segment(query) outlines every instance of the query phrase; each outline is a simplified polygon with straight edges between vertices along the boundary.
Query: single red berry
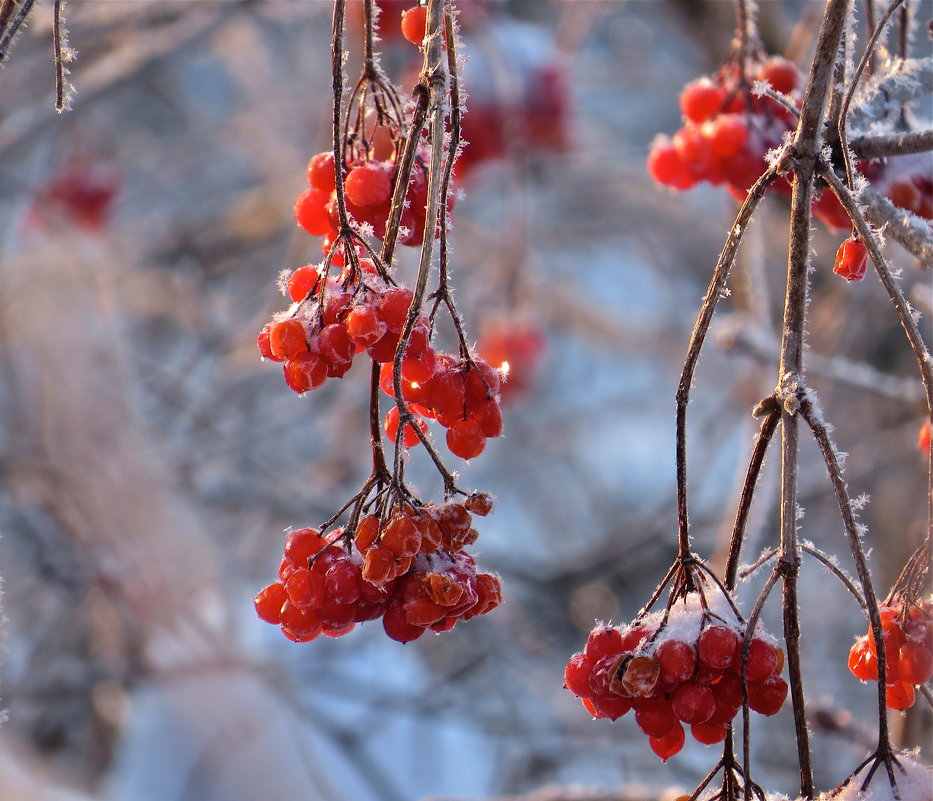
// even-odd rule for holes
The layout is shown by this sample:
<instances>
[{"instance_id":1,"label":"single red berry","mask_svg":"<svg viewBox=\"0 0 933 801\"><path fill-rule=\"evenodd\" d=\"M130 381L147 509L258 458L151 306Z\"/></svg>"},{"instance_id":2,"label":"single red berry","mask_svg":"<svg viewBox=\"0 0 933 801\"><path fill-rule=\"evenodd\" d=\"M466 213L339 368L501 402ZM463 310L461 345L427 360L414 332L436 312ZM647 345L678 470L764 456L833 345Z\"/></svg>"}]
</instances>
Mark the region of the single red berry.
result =
<instances>
[{"instance_id":1,"label":"single red berry","mask_svg":"<svg viewBox=\"0 0 933 801\"><path fill-rule=\"evenodd\" d=\"M695 740L706 745L712 745L724 741L728 733L729 727L723 724L717 724L706 723L691 725L691 733Z\"/></svg>"},{"instance_id":2,"label":"single red berry","mask_svg":"<svg viewBox=\"0 0 933 801\"><path fill-rule=\"evenodd\" d=\"M912 640L907 640L900 648L900 677L902 682L914 685L925 684L933 675L933 654L925 643Z\"/></svg>"},{"instance_id":3,"label":"single red berry","mask_svg":"<svg viewBox=\"0 0 933 801\"><path fill-rule=\"evenodd\" d=\"M405 287L398 286L390 288L383 293L379 306L379 314L385 322L389 331L396 333L400 333L408 316L408 310L413 297L413 291Z\"/></svg>"},{"instance_id":4,"label":"single red berry","mask_svg":"<svg viewBox=\"0 0 933 801\"><path fill-rule=\"evenodd\" d=\"M387 522L382 531L380 541L381 545L398 557L414 556L420 551L422 538L421 532L412 520L406 515L397 513Z\"/></svg>"},{"instance_id":5,"label":"single red berry","mask_svg":"<svg viewBox=\"0 0 933 801\"><path fill-rule=\"evenodd\" d=\"M321 630L321 618L316 610L310 609L302 609L286 600L282 607L280 624L285 632L306 641L318 635Z\"/></svg>"},{"instance_id":6,"label":"single red berry","mask_svg":"<svg viewBox=\"0 0 933 801\"><path fill-rule=\"evenodd\" d=\"M653 632L646 626L639 624L631 627L628 631L623 633L623 652L631 652L636 650Z\"/></svg>"},{"instance_id":7,"label":"single red berry","mask_svg":"<svg viewBox=\"0 0 933 801\"><path fill-rule=\"evenodd\" d=\"M863 242L855 237L850 237L841 244L837 251L833 268L833 272L851 282L861 281L865 276L867 270L868 252Z\"/></svg>"},{"instance_id":8,"label":"single red berry","mask_svg":"<svg viewBox=\"0 0 933 801\"><path fill-rule=\"evenodd\" d=\"M285 587L281 582L277 582L262 589L255 597L254 602L257 614L263 621L277 625L281 622L281 610L283 605L288 598Z\"/></svg>"},{"instance_id":9,"label":"single red berry","mask_svg":"<svg viewBox=\"0 0 933 801\"><path fill-rule=\"evenodd\" d=\"M324 152L315 155L310 160L307 167L307 180L312 187L328 194L335 190L336 184L336 176L334 156L332 152Z\"/></svg>"},{"instance_id":10,"label":"single red berry","mask_svg":"<svg viewBox=\"0 0 933 801\"><path fill-rule=\"evenodd\" d=\"M915 699L915 695L913 687L909 684L904 682L887 683L886 690L886 704L888 708L896 710L904 710L912 706Z\"/></svg>"},{"instance_id":11,"label":"single red berry","mask_svg":"<svg viewBox=\"0 0 933 801\"><path fill-rule=\"evenodd\" d=\"M644 700L636 706L635 717L636 725L647 735L651 737L664 737L674 728L679 725L673 711L670 701L661 698Z\"/></svg>"},{"instance_id":12,"label":"single red berry","mask_svg":"<svg viewBox=\"0 0 933 801\"><path fill-rule=\"evenodd\" d=\"M485 448L486 438L479 424L473 420L464 420L456 423L448 429L446 436L447 446L454 455L464 459L472 459L481 454Z\"/></svg>"},{"instance_id":13,"label":"single red berry","mask_svg":"<svg viewBox=\"0 0 933 801\"><path fill-rule=\"evenodd\" d=\"M364 162L351 168L346 176L345 183L346 195L350 202L362 207L372 208L381 206L389 201L392 189L392 184L390 173L381 162Z\"/></svg>"},{"instance_id":14,"label":"single red berry","mask_svg":"<svg viewBox=\"0 0 933 801\"><path fill-rule=\"evenodd\" d=\"M622 697L615 696L610 698L600 697L595 697L591 699L584 699L590 701L593 707L592 714L598 718L607 718L613 721L623 716L632 708L632 704L630 700Z\"/></svg>"},{"instance_id":15,"label":"single red berry","mask_svg":"<svg viewBox=\"0 0 933 801\"><path fill-rule=\"evenodd\" d=\"M402 360L402 378L410 384L424 385L433 377L437 364L436 352L428 346L419 357L409 357Z\"/></svg>"},{"instance_id":16,"label":"single red berry","mask_svg":"<svg viewBox=\"0 0 933 801\"><path fill-rule=\"evenodd\" d=\"M716 115L722 107L725 97L725 92L720 86L712 82L709 78L704 76L687 84L682 91L680 98L680 107L685 119L695 123L700 123Z\"/></svg>"},{"instance_id":17,"label":"single red berry","mask_svg":"<svg viewBox=\"0 0 933 801\"><path fill-rule=\"evenodd\" d=\"M399 427L400 417L398 407L393 405L387 413L384 422L384 429L388 437L395 443ZM410 448L418 445L421 441L412 424L413 423L407 423L404 430L402 446L406 448ZM415 417L416 423L423 433L427 434L427 425L423 419Z\"/></svg>"},{"instance_id":18,"label":"single red berry","mask_svg":"<svg viewBox=\"0 0 933 801\"><path fill-rule=\"evenodd\" d=\"M327 572L324 579L325 587L330 598L340 604L353 604L358 600L360 593L359 585L361 576L359 567L345 559L333 565Z\"/></svg>"},{"instance_id":19,"label":"single red berry","mask_svg":"<svg viewBox=\"0 0 933 801\"><path fill-rule=\"evenodd\" d=\"M287 320L271 323L269 331L269 346L274 358L281 359L292 359L300 353L308 349L307 340L307 334L302 323L294 319Z\"/></svg>"},{"instance_id":20,"label":"single red berry","mask_svg":"<svg viewBox=\"0 0 933 801\"><path fill-rule=\"evenodd\" d=\"M797 88L800 78L800 73L794 64L786 59L778 56L774 56L765 62L759 67L758 74L759 79L768 82L774 90L786 94L790 94Z\"/></svg>"},{"instance_id":21,"label":"single red berry","mask_svg":"<svg viewBox=\"0 0 933 801\"><path fill-rule=\"evenodd\" d=\"M311 188L302 193L295 202L294 211L297 224L303 228L310 234L314 236L323 236L333 230L327 208L330 197L329 193L317 189Z\"/></svg>"},{"instance_id":22,"label":"single red berry","mask_svg":"<svg viewBox=\"0 0 933 801\"><path fill-rule=\"evenodd\" d=\"M286 384L295 391L301 393L314 389L320 386L326 381L328 368L327 364L317 353L305 352L299 354L284 366Z\"/></svg>"},{"instance_id":23,"label":"single red berry","mask_svg":"<svg viewBox=\"0 0 933 801\"><path fill-rule=\"evenodd\" d=\"M661 758L662 762L666 762L670 757L676 754L683 748L685 741L685 734L681 723L677 723L668 733L661 737L649 737L649 744L653 752Z\"/></svg>"},{"instance_id":24,"label":"single red berry","mask_svg":"<svg viewBox=\"0 0 933 801\"><path fill-rule=\"evenodd\" d=\"M340 323L326 325L320 330L318 345L321 355L332 365L351 363L356 351L355 346L348 335L346 326Z\"/></svg>"},{"instance_id":25,"label":"single red berry","mask_svg":"<svg viewBox=\"0 0 933 801\"><path fill-rule=\"evenodd\" d=\"M287 288L289 295L293 301L298 302L304 299L318 288L320 276L317 266L309 264L296 268L289 277L287 283Z\"/></svg>"},{"instance_id":26,"label":"single red berry","mask_svg":"<svg viewBox=\"0 0 933 801\"><path fill-rule=\"evenodd\" d=\"M270 334L271 324L266 324L261 330L257 338L257 346L262 358L278 361L282 361L284 357L276 357L271 348Z\"/></svg>"},{"instance_id":27,"label":"single red berry","mask_svg":"<svg viewBox=\"0 0 933 801\"><path fill-rule=\"evenodd\" d=\"M746 668L746 676L748 681L762 681L773 674L777 665L777 652L774 646L766 641L756 637L752 639L749 645L749 653ZM741 669L740 663L737 669Z\"/></svg>"},{"instance_id":28,"label":"single red berry","mask_svg":"<svg viewBox=\"0 0 933 801\"><path fill-rule=\"evenodd\" d=\"M418 5L402 12L401 17L401 32L405 39L414 44L420 47L425 36L426 31L427 11L426 7Z\"/></svg>"},{"instance_id":29,"label":"single red berry","mask_svg":"<svg viewBox=\"0 0 933 801\"><path fill-rule=\"evenodd\" d=\"M712 122L711 137L713 151L719 159L728 159L739 153L745 145L748 137L748 128L745 118L739 114L722 114Z\"/></svg>"},{"instance_id":30,"label":"single red berry","mask_svg":"<svg viewBox=\"0 0 933 801\"><path fill-rule=\"evenodd\" d=\"M318 608L324 602L326 594L324 581L323 577L307 568L297 568L289 577L285 584L288 599L296 606L302 609L309 608Z\"/></svg>"},{"instance_id":31,"label":"single red berry","mask_svg":"<svg viewBox=\"0 0 933 801\"><path fill-rule=\"evenodd\" d=\"M877 669L877 658L869 646L867 636L863 636L856 641L851 648L848 657L848 667L854 676L862 681L877 680L878 676Z\"/></svg>"},{"instance_id":32,"label":"single red berry","mask_svg":"<svg viewBox=\"0 0 933 801\"><path fill-rule=\"evenodd\" d=\"M321 536L317 530L309 528L303 528L292 531L287 537L284 548L285 558L296 568L308 568L308 560L327 547L327 540Z\"/></svg>"},{"instance_id":33,"label":"single red berry","mask_svg":"<svg viewBox=\"0 0 933 801\"><path fill-rule=\"evenodd\" d=\"M688 680L693 674L696 667L697 657L696 652L693 646L680 640L672 639L659 644L655 654L661 667L661 674L663 679L672 683L680 683Z\"/></svg>"},{"instance_id":34,"label":"single red berry","mask_svg":"<svg viewBox=\"0 0 933 801\"><path fill-rule=\"evenodd\" d=\"M618 657L622 652L622 634L615 626L603 625L595 628L589 633L584 651L587 656L595 660L610 656Z\"/></svg>"},{"instance_id":35,"label":"single red berry","mask_svg":"<svg viewBox=\"0 0 933 801\"><path fill-rule=\"evenodd\" d=\"M788 692L788 684L778 676L772 676L761 682L748 682L749 707L760 714L768 716L776 714L782 707Z\"/></svg>"},{"instance_id":36,"label":"single red berry","mask_svg":"<svg viewBox=\"0 0 933 801\"><path fill-rule=\"evenodd\" d=\"M675 715L679 720L689 724L702 724L709 720L715 711L716 703L712 691L707 687L699 684L683 683L674 693L672 699L672 708Z\"/></svg>"},{"instance_id":37,"label":"single red berry","mask_svg":"<svg viewBox=\"0 0 933 801\"><path fill-rule=\"evenodd\" d=\"M348 313L346 320L346 329L349 339L356 346L366 348L378 342L386 332L386 325L379 315L378 311L375 307L367 305L357 305Z\"/></svg>"},{"instance_id":38,"label":"single red berry","mask_svg":"<svg viewBox=\"0 0 933 801\"><path fill-rule=\"evenodd\" d=\"M928 456L931 448L931 422L928 418L921 428L918 435L917 446L921 453Z\"/></svg>"},{"instance_id":39,"label":"single red berry","mask_svg":"<svg viewBox=\"0 0 933 801\"><path fill-rule=\"evenodd\" d=\"M687 190L696 184L697 179L690 168L684 162L671 141L666 137L657 137L650 151L647 162L647 170L652 179L660 184L681 191Z\"/></svg>"},{"instance_id":40,"label":"single red berry","mask_svg":"<svg viewBox=\"0 0 933 801\"><path fill-rule=\"evenodd\" d=\"M702 632L697 643L697 650L700 661L709 667L720 670L728 668L735 660L736 649L740 641L739 635L732 629L724 626L711 626Z\"/></svg>"},{"instance_id":41,"label":"single red berry","mask_svg":"<svg viewBox=\"0 0 933 801\"><path fill-rule=\"evenodd\" d=\"M595 661L581 652L573 655L566 665L564 675L564 687L579 697L588 698L593 697L594 693L590 684L590 677L593 671Z\"/></svg>"}]
</instances>

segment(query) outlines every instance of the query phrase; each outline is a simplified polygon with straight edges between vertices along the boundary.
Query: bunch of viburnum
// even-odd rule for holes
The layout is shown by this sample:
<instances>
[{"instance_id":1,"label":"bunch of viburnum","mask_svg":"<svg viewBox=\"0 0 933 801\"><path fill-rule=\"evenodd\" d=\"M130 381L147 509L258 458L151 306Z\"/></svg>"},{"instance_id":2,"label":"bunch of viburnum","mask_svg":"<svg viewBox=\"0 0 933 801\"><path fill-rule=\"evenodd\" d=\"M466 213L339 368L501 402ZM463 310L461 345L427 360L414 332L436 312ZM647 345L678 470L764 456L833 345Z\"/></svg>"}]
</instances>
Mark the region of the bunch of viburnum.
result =
<instances>
[{"instance_id":1,"label":"bunch of viburnum","mask_svg":"<svg viewBox=\"0 0 933 801\"><path fill-rule=\"evenodd\" d=\"M328 537L313 528L293 530L286 539L278 581L262 589L255 598L256 611L263 620L280 626L285 636L297 642L308 642L322 634L335 638L352 630L357 623L381 618L388 637L403 643L417 639L428 629L437 633L452 629L457 622L487 613L501 603L501 586L497 575L479 571L465 548L476 540L478 533L472 526L471 512L483 516L491 510L491 499L481 492L470 496L465 503L398 505L384 520L372 513L361 518L352 532L337 528Z\"/></svg>"},{"instance_id":2,"label":"bunch of viburnum","mask_svg":"<svg viewBox=\"0 0 933 801\"><path fill-rule=\"evenodd\" d=\"M572 655L565 669L564 686L583 700L584 707L596 718L617 719L633 709L637 726L648 736L651 749L665 761L681 750L685 741L684 723L689 726L693 738L709 745L724 740L732 721L743 705L743 673L749 708L761 714L772 715L782 708L789 685L780 677L785 655L772 638L759 627L749 641L747 656L743 651L746 627L734 608L721 596L691 591L665 611L642 615L626 626L597 625L589 635L584 651Z\"/></svg>"}]
</instances>

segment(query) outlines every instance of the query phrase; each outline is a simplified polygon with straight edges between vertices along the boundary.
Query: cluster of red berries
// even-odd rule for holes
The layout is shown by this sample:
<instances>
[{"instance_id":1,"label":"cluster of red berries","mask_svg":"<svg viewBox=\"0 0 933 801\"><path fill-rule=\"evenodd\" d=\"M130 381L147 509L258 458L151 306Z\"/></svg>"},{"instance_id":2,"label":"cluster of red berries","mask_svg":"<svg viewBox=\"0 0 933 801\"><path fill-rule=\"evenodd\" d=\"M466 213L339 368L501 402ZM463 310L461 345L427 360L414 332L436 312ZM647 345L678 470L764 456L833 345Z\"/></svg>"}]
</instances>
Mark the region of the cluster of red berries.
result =
<instances>
[{"instance_id":1,"label":"cluster of red berries","mask_svg":"<svg viewBox=\"0 0 933 801\"><path fill-rule=\"evenodd\" d=\"M437 633L452 629L457 622L485 614L501 603L501 585L496 575L478 571L474 559L462 549L476 540L470 510L485 516L492 508L489 496L477 492L463 504L426 505L417 509L399 506L386 521L369 514L360 520L351 542L344 547L335 544L343 539L340 528L327 538L315 529L304 528L291 532L285 542L284 555L279 568L279 580L261 590L254 599L259 618L280 626L286 637L297 642L311 641L321 634L335 638L351 631L357 623L381 618L388 637L403 643L415 640L429 629Z\"/></svg>"},{"instance_id":2,"label":"cluster of red berries","mask_svg":"<svg viewBox=\"0 0 933 801\"><path fill-rule=\"evenodd\" d=\"M795 119L788 109L767 96L754 96L740 83L737 69L727 66L714 78L702 77L686 85L681 94L680 105L686 124L671 138L662 135L656 138L648 157L647 167L652 178L660 184L679 190L687 190L703 180L716 185L726 183L737 197L744 199L746 192L766 169L765 154L781 143L784 134L794 127ZM800 76L793 63L775 56L759 65L753 79L765 82L778 92L795 98Z\"/></svg>"},{"instance_id":3,"label":"cluster of red berries","mask_svg":"<svg viewBox=\"0 0 933 801\"><path fill-rule=\"evenodd\" d=\"M501 375L479 356L460 361L450 354L434 352L429 347L419 359L407 358L402 361L402 394L421 431L427 432L426 418L434 419L447 429L446 442L450 451L460 458L471 459L483 452L487 439L501 436L503 428L499 397ZM381 368L380 385L384 392L394 398L394 366L390 361ZM389 437L395 439L399 422L398 408L393 406L386 415L385 428ZM408 448L421 441L409 422L403 434L403 442Z\"/></svg>"},{"instance_id":4,"label":"cluster of red berries","mask_svg":"<svg viewBox=\"0 0 933 801\"><path fill-rule=\"evenodd\" d=\"M933 677L933 599L914 605L901 601L879 607L886 668L886 703L889 709L903 710L909 708L914 702L914 687L925 683ZM863 681L878 681L878 667L876 642L869 625L868 633L858 639L849 651L848 666L853 675Z\"/></svg>"},{"instance_id":5,"label":"cluster of red berries","mask_svg":"<svg viewBox=\"0 0 933 801\"><path fill-rule=\"evenodd\" d=\"M506 404L530 390L544 355L545 339L540 327L534 321L524 321L511 318L488 320L483 326L476 347L478 354L504 376L500 390L502 403Z\"/></svg>"},{"instance_id":6,"label":"cluster of red berries","mask_svg":"<svg viewBox=\"0 0 933 801\"><path fill-rule=\"evenodd\" d=\"M322 267L313 265L300 266L287 279L286 286L290 296L295 302L291 308L279 314L260 331L257 342L262 357L284 363L285 382L296 392L302 393L321 386L328 377L341 377L350 369L355 355L365 350L377 362L391 362L394 357L412 298L411 290L398 286L389 286L377 276L371 264L362 262L363 272L372 271L365 285L359 285L350 293L338 279L329 279L321 292ZM420 360L429 349L427 319L421 319L409 341L406 362Z\"/></svg>"},{"instance_id":7,"label":"cluster of red berries","mask_svg":"<svg viewBox=\"0 0 933 801\"><path fill-rule=\"evenodd\" d=\"M565 668L564 687L583 699L583 705L594 717L615 720L634 708L636 725L649 737L650 748L664 761L680 751L686 739L683 724L689 724L693 738L706 745L723 741L742 704L742 668L743 626L731 615L711 626L695 592L673 608L664 626L661 613L653 614L624 627L599 625L590 633L584 650L572 656ZM780 675L783 665L783 652L764 635L752 637L746 667L749 707L762 715L773 715L781 709L789 688Z\"/></svg>"},{"instance_id":8,"label":"cluster of red berries","mask_svg":"<svg viewBox=\"0 0 933 801\"><path fill-rule=\"evenodd\" d=\"M393 158L385 160L370 159L354 161L349 166L344 182L347 211L354 220L371 226L376 237L383 238L389 216L393 188L399 172ZM310 188L301 194L296 201L294 211L297 223L313 236L325 236L324 251L328 251L339 229L339 221L336 197L336 173L333 153L325 152L312 157L307 168L307 177ZM426 164L429 156L423 148L416 158L412 171L400 224L405 231L398 240L402 245L419 246L423 243L428 187ZM452 210L453 198L452 193L448 202L448 212Z\"/></svg>"}]
</instances>

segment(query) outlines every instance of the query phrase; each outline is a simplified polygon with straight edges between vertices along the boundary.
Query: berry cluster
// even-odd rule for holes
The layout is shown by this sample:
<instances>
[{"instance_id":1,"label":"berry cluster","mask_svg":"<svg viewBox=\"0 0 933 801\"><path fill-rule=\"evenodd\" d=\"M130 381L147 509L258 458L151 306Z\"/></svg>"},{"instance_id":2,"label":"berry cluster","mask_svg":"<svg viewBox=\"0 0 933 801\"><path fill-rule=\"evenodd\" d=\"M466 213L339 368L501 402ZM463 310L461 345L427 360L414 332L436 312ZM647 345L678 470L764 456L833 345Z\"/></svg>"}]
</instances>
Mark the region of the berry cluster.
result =
<instances>
[{"instance_id":1,"label":"berry cluster","mask_svg":"<svg viewBox=\"0 0 933 801\"><path fill-rule=\"evenodd\" d=\"M886 668L886 704L890 709L903 710L909 708L914 702L914 687L926 683L933 675L933 599L924 602L918 606L901 601L879 607ZM868 633L857 639L849 652L848 666L853 675L863 681L878 680L878 667L876 643L869 625Z\"/></svg>"},{"instance_id":2,"label":"berry cluster","mask_svg":"<svg viewBox=\"0 0 933 801\"><path fill-rule=\"evenodd\" d=\"M647 161L648 172L656 182L683 192L703 180L716 185L727 183L734 195L742 199L751 186L766 169L765 154L780 143L785 133L794 127L795 119L788 109L769 97L751 95L734 66L727 66L714 78L702 77L686 85L679 101L686 124L671 138L661 135L655 139ZM793 64L782 58L774 57L758 65L754 79L768 84L776 91L796 99L800 76Z\"/></svg>"},{"instance_id":3,"label":"berry cluster","mask_svg":"<svg viewBox=\"0 0 933 801\"><path fill-rule=\"evenodd\" d=\"M503 403L508 403L528 391L533 383L544 354L545 344L544 335L536 322L504 318L489 321L483 326L476 347L478 354L500 372L504 379L500 390Z\"/></svg>"},{"instance_id":4,"label":"berry cluster","mask_svg":"<svg viewBox=\"0 0 933 801\"><path fill-rule=\"evenodd\" d=\"M322 634L335 638L352 630L356 623L381 618L388 637L403 643L418 639L427 629L438 633L452 629L458 621L486 614L501 603L501 585L496 575L478 571L474 559L462 549L476 540L470 511L485 516L491 509L490 497L480 493L470 496L464 504L425 505L419 508L398 506L385 521L372 514L361 518L351 538L338 528L329 538L309 527L291 532L286 540L278 581L260 590L254 601L259 618L280 626L288 639L305 643Z\"/></svg>"},{"instance_id":5,"label":"berry cluster","mask_svg":"<svg viewBox=\"0 0 933 801\"><path fill-rule=\"evenodd\" d=\"M671 609L665 621L663 613L650 614L625 627L599 625L590 633L584 650L573 655L565 668L564 687L583 699L583 705L594 717L615 720L634 708L636 725L649 737L650 748L664 761L680 751L685 741L684 722L690 726L692 735L700 743L713 744L725 739L731 722L742 706L742 654L744 627L724 604L718 622L704 609L698 593L692 593ZM763 715L773 715L781 709L789 688L779 674L783 666L783 652L763 633L751 639L746 669L749 708Z\"/></svg>"},{"instance_id":6,"label":"berry cluster","mask_svg":"<svg viewBox=\"0 0 933 801\"><path fill-rule=\"evenodd\" d=\"M482 454L487 439L501 436L503 428L499 398L500 374L485 361L477 357L460 360L449 354L435 352L429 346L419 358L409 357L402 361L402 394L415 418L415 424L425 432L427 428L424 418L432 418L446 428L446 444L453 454L464 459L470 459ZM394 365L390 362L383 365L380 376L380 386L385 393L394 398ZM398 407L392 407L386 416L385 427L390 439L395 437L399 421ZM408 423L403 436L407 448L421 441Z\"/></svg>"},{"instance_id":7,"label":"berry cluster","mask_svg":"<svg viewBox=\"0 0 933 801\"><path fill-rule=\"evenodd\" d=\"M392 155L387 160L365 159L350 162L344 181L347 212L357 222L372 226L373 234L379 238L383 238L389 216L393 189L399 171ZM312 236L325 236L323 247L327 253L340 227L336 196L336 174L333 153L325 152L312 157L307 168L307 177L310 188L303 192L295 202L294 211L297 223ZM415 160L405 200L406 206L402 214L400 226L405 230L398 240L402 245L419 246L423 243L428 186L426 165L430 155L422 148ZM448 202L448 212L452 211L453 197L452 193Z\"/></svg>"},{"instance_id":8,"label":"berry cluster","mask_svg":"<svg viewBox=\"0 0 933 801\"><path fill-rule=\"evenodd\" d=\"M37 192L30 214L30 223L41 226L50 220L61 220L90 232L97 232L104 228L109 221L114 201L120 186L120 179L115 169L106 163L80 159L65 167Z\"/></svg>"}]
</instances>

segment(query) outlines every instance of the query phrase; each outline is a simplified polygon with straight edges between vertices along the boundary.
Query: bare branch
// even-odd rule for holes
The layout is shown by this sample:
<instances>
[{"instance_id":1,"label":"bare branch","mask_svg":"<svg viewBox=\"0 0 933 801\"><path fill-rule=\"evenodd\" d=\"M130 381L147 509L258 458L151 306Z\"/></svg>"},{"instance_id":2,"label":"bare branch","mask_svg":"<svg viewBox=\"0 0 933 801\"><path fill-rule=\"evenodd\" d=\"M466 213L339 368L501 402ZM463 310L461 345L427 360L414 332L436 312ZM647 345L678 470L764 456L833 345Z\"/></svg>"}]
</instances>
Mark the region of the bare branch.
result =
<instances>
[{"instance_id":1,"label":"bare branch","mask_svg":"<svg viewBox=\"0 0 933 801\"><path fill-rule=\"evenodd\" d=\"M903 155L922 153L933 150L933 129L927 129L916 131L903 131L886 134L870 135L863 135L849 140L850 147L857 157L864 159L875 159Z\"/></svg>"}]
</instances>

